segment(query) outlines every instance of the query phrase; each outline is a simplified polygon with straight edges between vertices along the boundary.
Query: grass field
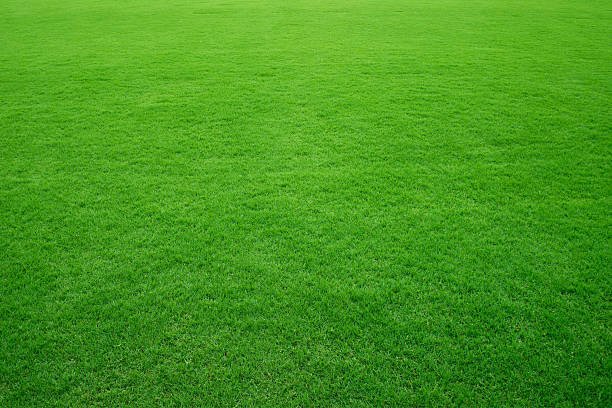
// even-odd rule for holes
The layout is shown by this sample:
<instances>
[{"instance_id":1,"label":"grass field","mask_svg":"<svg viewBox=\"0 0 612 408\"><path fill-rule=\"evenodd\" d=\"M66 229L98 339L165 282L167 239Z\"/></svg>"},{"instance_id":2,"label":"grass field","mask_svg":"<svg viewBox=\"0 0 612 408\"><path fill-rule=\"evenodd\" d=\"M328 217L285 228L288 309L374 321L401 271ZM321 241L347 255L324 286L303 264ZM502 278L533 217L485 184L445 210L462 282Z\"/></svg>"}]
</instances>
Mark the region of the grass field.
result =
<instances>
[{"instance_id":1,"label":"grass field","mask_svg":"<svg viewBox=\"0 0 612 408\"><path fill-rule=\"evenodd\" d=\"M606 0L124 0L1 0L0 11L0 407L39 406L505 406L612 406L612 289L610 228L612 207L612 4Z\"/></svg>"}]
</instances>

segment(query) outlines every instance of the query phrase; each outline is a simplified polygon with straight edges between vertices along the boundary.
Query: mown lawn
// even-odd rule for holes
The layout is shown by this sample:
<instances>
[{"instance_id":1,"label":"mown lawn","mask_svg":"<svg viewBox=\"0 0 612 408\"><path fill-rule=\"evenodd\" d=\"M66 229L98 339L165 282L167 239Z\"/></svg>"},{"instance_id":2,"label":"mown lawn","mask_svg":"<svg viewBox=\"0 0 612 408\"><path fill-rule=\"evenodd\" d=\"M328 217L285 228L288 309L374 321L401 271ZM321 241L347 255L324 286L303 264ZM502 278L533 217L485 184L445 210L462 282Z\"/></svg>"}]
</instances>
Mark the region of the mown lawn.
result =
<instances>
[{"instance_id":1,"label":"mown lawn","mask_svg":"<svg viewBox=\"0 0 612 408\"><path fill-rule=\"evenodd\" d=\"M1 0L0 5L0 406L364 406L612 406L612 276L611 272L612 158L612 5L604 0Z\"/></svg>"}]
</instances>

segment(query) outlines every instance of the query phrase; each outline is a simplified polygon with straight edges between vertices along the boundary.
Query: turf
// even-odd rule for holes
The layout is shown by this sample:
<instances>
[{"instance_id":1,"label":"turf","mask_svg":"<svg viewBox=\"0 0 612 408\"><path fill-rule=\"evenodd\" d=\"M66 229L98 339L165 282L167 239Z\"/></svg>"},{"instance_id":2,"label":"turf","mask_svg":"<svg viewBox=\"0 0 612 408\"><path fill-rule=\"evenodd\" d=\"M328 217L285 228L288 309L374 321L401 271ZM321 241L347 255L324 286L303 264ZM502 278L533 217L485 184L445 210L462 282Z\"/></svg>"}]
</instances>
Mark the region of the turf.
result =
<instances>
[{"instance_id":1,"label":"turf","mask_svg":"<svg viewBox=\"0 0 612 408\"><path fill-rule=\"evenodd\" d=\"M33 406L602 406L612 406L611 209L612 8L609 1L559 0L212 0L1 0L0 13L0 406Z\"/></svg>"}]
</instances>

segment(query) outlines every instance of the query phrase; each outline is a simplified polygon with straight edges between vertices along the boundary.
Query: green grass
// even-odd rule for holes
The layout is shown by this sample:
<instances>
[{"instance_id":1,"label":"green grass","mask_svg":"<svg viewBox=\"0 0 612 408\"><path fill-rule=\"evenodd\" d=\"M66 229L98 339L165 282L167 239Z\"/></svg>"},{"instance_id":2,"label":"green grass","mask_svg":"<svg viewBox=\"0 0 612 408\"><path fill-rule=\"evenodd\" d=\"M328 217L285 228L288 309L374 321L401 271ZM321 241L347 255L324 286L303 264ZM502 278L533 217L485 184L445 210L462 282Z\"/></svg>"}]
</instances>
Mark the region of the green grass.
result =
<instances>
[{"instance_id":1,"label":"green grass","mask_svg":"<svg viewBox=\"0 0 612 408\"><path fill-rule=\"evenodd\" d=\"M611 214L612 210L612 6L606 0L211 0L1 0L0 11L0 406L433 406L612 406Z\"/></svg>"}]
</instances>

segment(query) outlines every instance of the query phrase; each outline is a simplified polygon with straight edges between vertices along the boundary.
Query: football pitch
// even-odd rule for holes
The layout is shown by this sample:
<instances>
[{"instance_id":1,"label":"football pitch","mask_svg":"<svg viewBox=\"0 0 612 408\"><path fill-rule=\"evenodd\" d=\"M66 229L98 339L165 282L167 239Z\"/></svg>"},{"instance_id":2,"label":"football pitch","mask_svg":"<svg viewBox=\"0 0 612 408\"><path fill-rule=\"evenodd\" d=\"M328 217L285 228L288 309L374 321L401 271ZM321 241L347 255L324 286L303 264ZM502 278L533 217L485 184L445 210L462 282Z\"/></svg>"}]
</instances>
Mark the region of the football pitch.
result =
<instances>
[{"instance_id":1,"label":"football pitch","mask_svg":"<svg viewBox=\"0 0 612 408\"><path fill-rule=\"evenodd\" d=\"M409 407L415 406L610 407L612 403L612 2L602 0L0 0L0 406Z\"/></svg>"}]
</instances>

